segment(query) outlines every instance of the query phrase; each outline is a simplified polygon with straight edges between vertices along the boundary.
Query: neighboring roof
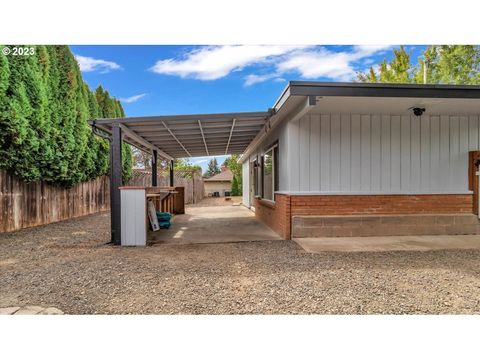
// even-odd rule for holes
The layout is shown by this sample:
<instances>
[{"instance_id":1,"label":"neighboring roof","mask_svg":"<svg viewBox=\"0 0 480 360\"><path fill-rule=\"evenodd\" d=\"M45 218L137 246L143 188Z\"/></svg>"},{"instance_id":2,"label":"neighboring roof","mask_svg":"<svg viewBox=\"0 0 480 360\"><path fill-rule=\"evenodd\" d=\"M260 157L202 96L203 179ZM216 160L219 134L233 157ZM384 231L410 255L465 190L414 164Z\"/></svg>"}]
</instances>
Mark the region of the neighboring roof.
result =
<instances>
[{"instance_id":1,"label":"neighboring roof","mask_svg":"<svg viewBox=\"0 0 480 360\"><path fill-rule=\"evenodd\" d=\"M204 178L203 181L206 182L231 182L233 179L233 174L230 169L225 169L220 173L213 176L209 178Z\"/></svg>"}]
</instances>

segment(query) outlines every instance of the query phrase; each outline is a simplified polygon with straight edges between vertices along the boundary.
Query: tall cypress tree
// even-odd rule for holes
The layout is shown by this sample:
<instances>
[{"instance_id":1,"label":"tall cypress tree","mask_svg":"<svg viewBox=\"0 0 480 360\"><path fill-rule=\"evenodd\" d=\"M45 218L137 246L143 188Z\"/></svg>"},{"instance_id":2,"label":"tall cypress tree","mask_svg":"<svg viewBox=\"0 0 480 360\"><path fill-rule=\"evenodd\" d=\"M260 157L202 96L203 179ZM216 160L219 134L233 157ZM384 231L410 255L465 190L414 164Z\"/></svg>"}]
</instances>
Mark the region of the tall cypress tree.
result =
<instances>
[{"instance_id":1,"label":"tall cypress tree","mask_svg":"<svg viewBox=\"0 0 480 360\"><path fill-rule=\"evenodd\" d=\"M35 66L31 57L11 56L8 61L9 77L8 87L5 92L5 107L0 119L2 135L0 158L0 166L12 170L15 175L20 176L27 180L31 181L40 179L41 175L39 168L35 163L36 157L40 144L36 131L36 125L42 122L38 118L41 114L41 92L36 71L39 71Z\"/></svg>"},{"instance_id":2,"label":"tall cypress tree","mask_svg":"<svg viewBox=\"0 0 480 360\"><path fill-rule=\"evenodd\" d=\"M0 53L0 168L6 169L21 178L28 181L43 180L68 186L108 173L109 147L106 141L94 135L87 123L88 119L95 118L125 116L119 100L111 98L107 92L101 89L94 94L83 80L79 67L68 46L35 46L35 56L6 56ZM124 154L124 172L126 180L131 174L131 148L126 144L122 150Z\"/></svg>"}]
</instances>

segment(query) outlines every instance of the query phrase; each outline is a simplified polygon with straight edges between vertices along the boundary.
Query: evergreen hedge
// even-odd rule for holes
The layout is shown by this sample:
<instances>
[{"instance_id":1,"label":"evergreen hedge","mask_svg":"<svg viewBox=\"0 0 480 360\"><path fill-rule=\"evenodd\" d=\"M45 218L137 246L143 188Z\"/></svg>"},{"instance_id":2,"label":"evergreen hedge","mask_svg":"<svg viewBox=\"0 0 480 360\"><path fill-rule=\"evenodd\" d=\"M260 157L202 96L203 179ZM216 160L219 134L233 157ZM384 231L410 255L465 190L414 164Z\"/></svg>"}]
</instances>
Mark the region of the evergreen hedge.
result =
<instances>
[{"instance_id":1,"label":"evergreen hedge","mask_svg":"<svg viewBox=\"0 0 480 360\"><path fill-rule=\"evenodd\" d=\"M5 169L27 182L41 180L62 185L67 187L109 173L109 146L107 141L94 135L86 120L94 118L124 117L124 111L119 101L113 98L100 86L93 93L82 78L78 64L68 46L35 46L35 56L17 56L0 54L0 169ZM129 145L124 145L122 151L124 180L129 180L132 172L132 153Z\"/></svg>"}]
</instances>

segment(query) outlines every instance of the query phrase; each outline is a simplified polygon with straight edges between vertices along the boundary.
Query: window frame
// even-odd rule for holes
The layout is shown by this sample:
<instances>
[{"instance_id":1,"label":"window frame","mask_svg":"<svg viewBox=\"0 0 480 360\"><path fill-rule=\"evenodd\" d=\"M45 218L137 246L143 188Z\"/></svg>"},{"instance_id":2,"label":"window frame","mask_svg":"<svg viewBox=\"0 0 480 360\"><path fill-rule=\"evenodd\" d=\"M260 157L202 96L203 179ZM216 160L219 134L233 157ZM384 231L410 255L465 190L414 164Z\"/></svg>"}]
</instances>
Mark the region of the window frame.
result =
<instances>
[{"instance_id":1,"label":"window frame","mask_svg":"<svg viewBox=\"0 0 480 360\"><path fill-rule=\"evenodd\" d=\"M261 158L261 199L268 201L275 202L275 198L276 196L275 192L278 191L278 184L279 180L278 175L278 141L268 147L264 152ZM264 176L265 166L265 161L264 163L265 155L271 151L272 161L272 175L271 173L272 181L272 199L268 198L265 198Z\"/></svg>"},{"instance_id":2,"label":"window frame","mask_svg":"<svg viewBox=\"0 0 480 360\"><path fill-rule=\"evenodd\" d=\"M253 196L257 198L261 197L260 178L261 174L259 174L260 169L261 165L259 164L259 160L257 155L254 160L250 161L253 167L253 180L252 178L253 184L254 192Z\"/></svg>"}]
</instances>

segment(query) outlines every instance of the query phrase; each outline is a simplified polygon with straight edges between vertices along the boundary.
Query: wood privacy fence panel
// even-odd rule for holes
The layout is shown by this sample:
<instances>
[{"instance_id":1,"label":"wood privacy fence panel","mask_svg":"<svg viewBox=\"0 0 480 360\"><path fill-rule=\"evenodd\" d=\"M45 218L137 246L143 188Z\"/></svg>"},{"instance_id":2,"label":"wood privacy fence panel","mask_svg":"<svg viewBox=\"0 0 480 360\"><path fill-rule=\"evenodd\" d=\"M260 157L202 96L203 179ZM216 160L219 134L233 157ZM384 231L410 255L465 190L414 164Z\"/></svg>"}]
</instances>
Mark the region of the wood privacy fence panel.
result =
<instances>
[{"instance_id":1,"label":"wood privacy fence panel","mask_svg":"<svg viewBox=\"0 0 480 360\"><path fill-rule=\"evenodd\" d=\"M52 185L40 181L38 182L26 183L0 169L0 232L8 232L28 227L41 225L107 210L110 208L109 185L109 178L104 176L91 181L82 183L68 189L60 186Z\"/></svg>"},{"instance_id":2,"label":"wood privacy fence panel","mask_svg":"<svg viewBox=\"0 0 480 360\"><path fill-rule=\"evenodd\" d=\"M0 169L0 232L8 232L34 226L42 225L67 219L109 210L110 206L109 177L105 176L79 184L71 188L66 188L40 181L27 183ZM191 204L200 201L204 194L201 172L177 171L174 177L174 185L185 187L185 204ZM138 171L134 170L132 178L128 185L151 186L151 173L144 171ZM169 186L169 173L158 175L158 186Z\"/></svg>"},{"instance_id":3,"label":"wood privacy fence panel","mask_svg":"<svg viewBox=\"0 0 480 360\"><path fill-rule=\"evenodd\" d=\"M204 185L202 176L200 171L174 171L174 186L179 187L185 187L185 204L193 204L199 202L204 196ZM128 185L137 186L151 186L151 171L134 169L131 180L128 183ZM169 173L159 171L157 178L157 186L169 186Z\"/></svg>"}]
</instances>

